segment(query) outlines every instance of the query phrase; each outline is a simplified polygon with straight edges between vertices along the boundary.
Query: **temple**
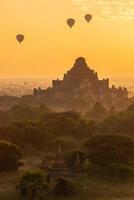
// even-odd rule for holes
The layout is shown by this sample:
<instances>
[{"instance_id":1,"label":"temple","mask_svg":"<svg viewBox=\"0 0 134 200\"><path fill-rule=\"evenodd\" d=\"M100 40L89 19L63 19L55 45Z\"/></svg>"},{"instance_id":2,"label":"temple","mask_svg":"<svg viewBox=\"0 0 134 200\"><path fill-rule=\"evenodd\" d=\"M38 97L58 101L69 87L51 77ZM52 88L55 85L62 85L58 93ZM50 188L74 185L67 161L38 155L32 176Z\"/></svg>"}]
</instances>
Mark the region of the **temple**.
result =
<instances>
[{"instance_id":1,"label":"temple","mask_svg":"<svg viewBox=\"0 0 134 200\"><path fill-rule=\"evenodd\" d=\"M52 87L44 90L40 89L42 88L35 89L37 88L34 89L33 94L34 97L39 99L39 98L43 99L45 103L49 105L60 106L67 109L74 109L84 111L98 101L102 102L107 106L113 106L114 104L122 99L124 99L128 98L128 93L127 88L123 88L121 87L117 88L113 85L110 89L109 83L109 79L107 79L99 80L97 72L89 68L87 64L85 59L82 57L78 57L80 58L77 58L72 68L64 74L64 76L63 80L58 80L60 79L54 80L52 82Z\"/></svg>"},{"instance_id":2,"label":"temple","mask_svg":"<svg viewBox=\"0 0 134 200\"><path fill-rule=\"evenodd\" d=\"M46 160L42 160L42 164L41 168L45 171L50 175L50 177L60 176L65 177L72 177L79 176L87 174L88 167L86 163L88 162L89 163L86 159L85 162L81 163L79 152L74 159L74 164L73 162L72 166L68 166L65 161L65 156L61 149L60 144L58 150L58 151L55 155L54 159L50 161L49 159L49 161L45 159Z\"/></svg>"}]
</instances>

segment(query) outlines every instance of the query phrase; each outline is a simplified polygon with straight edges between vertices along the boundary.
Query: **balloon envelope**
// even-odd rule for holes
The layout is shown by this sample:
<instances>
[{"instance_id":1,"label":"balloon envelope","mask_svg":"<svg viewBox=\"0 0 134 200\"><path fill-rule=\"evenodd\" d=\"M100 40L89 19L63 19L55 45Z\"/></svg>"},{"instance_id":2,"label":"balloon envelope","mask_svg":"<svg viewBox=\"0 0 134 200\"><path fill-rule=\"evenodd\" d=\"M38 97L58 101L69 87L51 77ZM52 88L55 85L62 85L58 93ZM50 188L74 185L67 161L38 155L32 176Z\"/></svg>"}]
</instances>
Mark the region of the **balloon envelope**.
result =
<instances>
[{"instance_id":1,"label":"balloon envelope","mask_svg":"<svg viewBox=\"0 0 134 200\"><path fill-rule=\"evenodd\" d=\"M75 20L73 18L69 18L67 21L68 26L71 28L72 28L75 23Z\"/></svg>"},{"instance_id":2,"label":"balloon envelope","mask_svg":"<svg viewBox=\"0 0 134 200\"><path fill-rule=\"evenodd\" d=\"M24 39L24 35L20 34L19 33L16 37L17 40L20 44Z\"/></svg>"},{"instance_id":3,"label":"balloon envelope","mask_svg":"<svg viewBox=\"0 0 134 200\"><path fill-rule=\"evenodd\" d=\"M87 14L86 16L85 14L85 19L89 24L90 20L91 22L92 16L91 14Z\"/></svg>"}]
</instances>

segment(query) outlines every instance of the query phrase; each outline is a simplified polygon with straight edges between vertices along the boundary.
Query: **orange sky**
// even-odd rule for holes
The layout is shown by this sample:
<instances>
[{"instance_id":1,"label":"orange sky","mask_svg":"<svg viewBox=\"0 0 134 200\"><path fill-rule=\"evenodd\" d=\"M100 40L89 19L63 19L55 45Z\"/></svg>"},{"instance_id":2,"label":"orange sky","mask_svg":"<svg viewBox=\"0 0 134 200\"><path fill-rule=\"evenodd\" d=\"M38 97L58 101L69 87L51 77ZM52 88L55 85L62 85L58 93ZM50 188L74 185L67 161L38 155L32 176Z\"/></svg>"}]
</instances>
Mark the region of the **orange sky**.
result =
<instances>
[{"instance_id":1,"label":"orange sky","mask_svg":"<svg viewBox=\"0 0 134 200\"><path fill-rule=\"evenodd\" d=\"M69 69L73 65L74 61L78 56L82 56L86 58L89 65L97 71L101 77L134 77L134 0L90 0L90 5L88 0L1 0L0 3L0 60L0 78L25 77L23 78L38 77L62 77L63 73ZM72 30L66 25L66 20L68 17L72 17L76 19L76 23ZM20 33L25 34L25 41L21 44L17 43L15 36ZM89 24L85 22L83 17L87 13L91 13L93 16L93 21Z\"/></svg>"}]
</instances>

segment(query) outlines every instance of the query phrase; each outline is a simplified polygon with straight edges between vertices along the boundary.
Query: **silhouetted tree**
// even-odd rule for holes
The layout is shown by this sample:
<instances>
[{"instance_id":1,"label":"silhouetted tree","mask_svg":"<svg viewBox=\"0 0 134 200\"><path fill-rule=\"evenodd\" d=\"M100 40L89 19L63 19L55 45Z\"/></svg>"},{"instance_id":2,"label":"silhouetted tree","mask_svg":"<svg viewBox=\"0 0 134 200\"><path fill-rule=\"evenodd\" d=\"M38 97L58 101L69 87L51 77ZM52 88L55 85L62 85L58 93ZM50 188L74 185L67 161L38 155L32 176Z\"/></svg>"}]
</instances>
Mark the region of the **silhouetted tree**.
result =
<instances>
[{"instance_id":1,"label":"silhouetted tree","mask_svg":"<svg viewBox=\"0 0 134 200\"><path fill-rule=\"evenodd\" d=\"M22 155L22 151L21 150L17 145L10 143L6 141L2 141L1 139L0 144L0 171L16 171L20 165L21 164L20 161Z\"/></svg>"},{"instance_id":2,"label":"silhouetted tree","mask_svg":"<svg viewBox=\"0 0 134 200\"><path fill-rule=\"evenodd\" d=\"M43 173L39 171L34 171L36 172L26 172L21 179L19 185L17 186L17 190L19 190L20 194L22 199L31 200L39 200L40 195L44 194L43 193L48 191L48 187L46 183L44 182L45 178Z\"/></svg>"},{"instance_id":3,"label":"silhouetted tree","mask_svg":"<svg viewBox=\"0 0 134 200\"><path fill-rule=\"evenodd\" d=\"M87 153L90 160L91 164L89 171L96 174L98 173L100 174L104 174L114 178L114 177L127 178L130 176L134 175L133 169L129 163L134 161L134 143L132 139L128 137L124 137L119 135L98 135L90 138L85 144L87 148Z\"/></svg>"},{"instance_id":4,"label":"silhouetted tree","mask_svg":"<svg viewBox=\"0 0 134 200\"><path fill-rule=\"evenodd\" d=\"M132 139L131 138L118 135L96 135L98 136L93 136L88 140L87 140L85 144L88 150L88 154L91 161L92 162L102 164L110 163L114 162L127 163L132 160L134 159L134 143Z\"/></svg>"}]
</instances>

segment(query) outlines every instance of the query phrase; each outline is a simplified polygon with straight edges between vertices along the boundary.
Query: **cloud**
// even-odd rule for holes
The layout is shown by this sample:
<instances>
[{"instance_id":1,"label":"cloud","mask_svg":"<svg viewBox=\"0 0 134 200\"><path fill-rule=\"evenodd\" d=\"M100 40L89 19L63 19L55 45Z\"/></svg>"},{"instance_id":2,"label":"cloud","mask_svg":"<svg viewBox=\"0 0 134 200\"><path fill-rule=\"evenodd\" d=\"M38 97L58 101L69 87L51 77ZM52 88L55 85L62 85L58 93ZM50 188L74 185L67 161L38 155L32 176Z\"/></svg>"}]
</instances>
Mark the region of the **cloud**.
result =
<instances>
[{"instance_id":1,"label":"cloud","mask_svg":"<svg viewBox=\"0 0 134 200\"><path fill-rule=\"evenodd\" d=\"M75 5L83 12L91 12L95 15L97 19L102 20L115 20L119 19L128 20L134 20L134 0L72 0Z\"/></svg>"}]
</instances>

